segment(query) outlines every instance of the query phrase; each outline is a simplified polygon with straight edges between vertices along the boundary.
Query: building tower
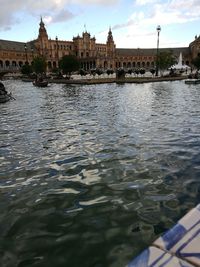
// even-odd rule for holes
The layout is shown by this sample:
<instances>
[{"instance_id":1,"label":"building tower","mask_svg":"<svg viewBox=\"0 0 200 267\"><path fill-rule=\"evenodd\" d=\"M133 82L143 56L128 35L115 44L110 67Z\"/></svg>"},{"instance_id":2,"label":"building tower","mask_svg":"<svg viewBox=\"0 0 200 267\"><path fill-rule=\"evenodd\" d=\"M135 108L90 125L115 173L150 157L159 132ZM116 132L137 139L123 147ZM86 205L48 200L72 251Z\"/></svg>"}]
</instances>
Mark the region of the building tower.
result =
<instances>
[{"instance_id":1,"label":"building tower","mask_svg":"<svg viewBox=\"0 0 200 267\"><path fill-rule=\"evenodd\" d=\"M197 36L196 34L195 39L195 40L189 44L190 51L191 53L192 59L197 58L195 57L200 56L200 36Z\"/></svg>"},{"instance_id":2,"label":"building tower","mask_svg":"<svg viewBox=\"0 0 200 267\"><path fill-rule=\"evenodd\" d=\"M107 55L107 63L108 67L112 69L113 68L115 64L114 60L115 56L115 49L116 47L114 42L112 33L111 28L109 28L109 32L108 33L106 45Z\"/></svg>"},{"instance_id":3,"label":"building tower","mask_svg":"<svg viewBox=\"0 0 200 267\"><path fill-rule=\"evenodd\" d=\"M39 54L47 57L48 55L48 35L46 30L45 25L42 19L42 16L41 19L39 26L40 26L39 29L38 40L37 38L36 46L38 50Z\"/></svg>"},{"instance_id":4,"label":"building tower","mask_svg":"<svg viewBox=\"0 0 200 267\"><path fill-rule=\"evenodd\" d=\"M106 42L107 48L107 56L113 56L115 52L115 45L112 34L111 28L109 28L109 30L107 40L107 44Z\"/></svg>"}]
</instances>

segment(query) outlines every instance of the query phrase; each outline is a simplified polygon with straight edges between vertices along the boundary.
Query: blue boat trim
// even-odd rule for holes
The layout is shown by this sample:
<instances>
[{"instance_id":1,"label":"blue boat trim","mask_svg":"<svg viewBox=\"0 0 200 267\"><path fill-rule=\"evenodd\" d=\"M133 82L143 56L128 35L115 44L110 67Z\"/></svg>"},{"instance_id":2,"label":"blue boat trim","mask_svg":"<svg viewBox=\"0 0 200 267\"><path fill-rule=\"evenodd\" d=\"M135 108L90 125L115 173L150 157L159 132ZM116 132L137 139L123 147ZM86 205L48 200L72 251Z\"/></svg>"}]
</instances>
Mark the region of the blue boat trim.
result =
<instances>
[{"instance_id":1,"label":"blue boat trim","mask_svg":"<svg viewBox=\"0 0 200 267\"><path fill-rule=\"evenodd\" d=\"M165 233L153 243L150 247L145 250L128 264L127 267L171 267L169 266L178 267L195 267L200 266L200 204L193 209L184 216L178 223Z\"/></svg>"},{"instance_id":2,"label":"blue boat trim","mask_svg":"<svg viewBox=\"0 0 200 267\"><path fill-rule=\"evenodd\" d=\"M187 230L181 225L180 224L176 224L174 227L165 234L164 234L162 238L165 244L167 250L170 250L178 241L182 239L182 237L186 234Z\"/></svg>"}]
</instances>

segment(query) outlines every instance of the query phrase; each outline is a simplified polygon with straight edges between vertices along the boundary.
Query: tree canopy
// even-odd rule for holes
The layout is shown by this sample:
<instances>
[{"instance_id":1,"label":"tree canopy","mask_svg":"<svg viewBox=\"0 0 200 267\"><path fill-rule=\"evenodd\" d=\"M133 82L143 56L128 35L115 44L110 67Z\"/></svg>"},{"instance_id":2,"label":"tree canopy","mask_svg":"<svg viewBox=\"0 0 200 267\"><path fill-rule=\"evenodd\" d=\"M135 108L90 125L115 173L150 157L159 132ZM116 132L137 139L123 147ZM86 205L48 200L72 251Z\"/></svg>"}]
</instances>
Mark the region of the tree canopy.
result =
<instances>
[{"instance_id":1,"label":"tree canopy","mask_svg":"<svg viewBox=\"0 0 200 267\"><path fill-rule=\"evenodd\" d=\"M30 65L26 64L22 66L21 69L21 73L27 75L29 75L32 71L32 67Z\"/></svg>"},{"instance_id":2,"label":"tree canopy","mask_svg":"<svg viewBox=\"0 0 200 267\"><path fill-rule=\"evenodd\" d=\"M197 69L199 72L200 66L200 55L197 56L197 57L192 60L192 63Z\"/></svg>"},{"instance_id":3,"label":"tree canopy","mask_svg":"<svg viewBox=\"0 0 200 267\"><path fill-rule=\"evenodd\" d=\"M62 70L63 74L69 74L70 76L71 72L79 70L80 63L78 59L75 56L71 55L67 55L63 56L61 60L59 62L59 68Z\"/></svg>"},{"instance_id":4,"label":"tree canopy","mask_svg":"<svg viewBox=\"0 0 200 267\"><path fill-rule=\"evenodd\" d=\"M174 56L172 51L168 50L170 51L164 51L159 53L158 58L158 62L159 68L161 71L162 72L167 69L171 66L175 64L176 62L176 60Z\"/></svg>"},{"instance_id":5,"label":"tree canopy","mask_svg":"<svg viewBox=\"0 0 200 267\"><path fill-rule=\"evenodd\" d=\"M37 74L41 73L45 73L46 71L46 62L45 58L41 56L38 56L33 59L33 63L32 68L33 66L33 72L34 70Z\"/></svg>"},{"instance_id":6,"label":"tree canopy","mask_svg":"<svg viewBox=\"0 0 200 267\"><path fill-rule=\"evenodd\" d=\"M120 79L124 79L125 77L126 72L125 71L123 68L120 68L116 70L116 78Z\"/></svg>"}]
</instances>

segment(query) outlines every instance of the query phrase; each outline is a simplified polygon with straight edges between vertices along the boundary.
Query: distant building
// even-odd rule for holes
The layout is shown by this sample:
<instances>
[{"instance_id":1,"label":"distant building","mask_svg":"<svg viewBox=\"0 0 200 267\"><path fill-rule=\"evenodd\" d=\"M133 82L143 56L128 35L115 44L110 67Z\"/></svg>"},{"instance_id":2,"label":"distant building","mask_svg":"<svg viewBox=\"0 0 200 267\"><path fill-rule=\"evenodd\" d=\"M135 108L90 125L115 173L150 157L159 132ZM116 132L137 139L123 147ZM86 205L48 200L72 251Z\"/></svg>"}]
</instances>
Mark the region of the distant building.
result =
<instances>
[{"instance_id":1,"label":"distant building","mask_svg":"<svg viewBox=\"0 0 200 267\"><path fill-rule=\"evenodd\" d=\"M95 37L91 37L90 33L84 31L81 36L73 37L73 41L58 40L57 36L54 41L49 38L42 18L39 25L39 30L38 39L25 43L14 41L0 40L0 69L18 69L27 62L31 64L35 55L42 55L46 58L49 71L54 68L58 67L58 61L65 55L71 54L76 56L80 59L82 69L88 70L96 68L107 69L114 69L122 67L125 68L143 68L147 69L155 67L156 61L156 49L150 49L136 48L132 49L120 48L116 48L111 29L109 29L106 43L104 44L96 43ZM172 48L161 48L158 50L162 51L171 50L178 60L180 52L182 52L183 64L190 65L193 58L200 54L200 37L196 36L194 41L190 43L188 47Z\"/></svg>"}]
</instances>

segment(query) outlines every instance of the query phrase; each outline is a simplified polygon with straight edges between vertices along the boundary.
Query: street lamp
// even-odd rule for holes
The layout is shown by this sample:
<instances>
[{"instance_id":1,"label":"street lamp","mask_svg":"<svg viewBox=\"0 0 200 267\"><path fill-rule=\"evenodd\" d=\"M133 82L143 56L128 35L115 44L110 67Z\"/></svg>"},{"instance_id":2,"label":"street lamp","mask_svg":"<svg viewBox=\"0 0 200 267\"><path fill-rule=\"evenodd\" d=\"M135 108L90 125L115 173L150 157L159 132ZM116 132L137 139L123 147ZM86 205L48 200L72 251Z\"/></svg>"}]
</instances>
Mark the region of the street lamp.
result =
<instances>
[{"instance_id":1,"label":"street lamp","mask_svg":"<svg viewBox=\"0 0 200 267\"><path fill-rule=\"evenodd\" d=\"M56 35L56 51L57 63L59 60L58 47L58 37Z\"/></svg>"},{"instance_id":2,"label":"street lamp","mask_svg":"<svg viewBox=\"0 0 200 267\"><path fill-rule=\"evenodd\" d=\"M24 48L26 57L26 61L25 64L28 64L27 49L27 44L24 44Z\"/></svg>"},{"instance_id":3,"label":"street lamp","mask_svg":"<svg viewBox=\"0 0 200 267\"><path fill-rule=\"evenodd\" d=\"M156 72L155 76L158 76L159 62L158 58L159 46L159 36L161 29L160 25L158 25L156 29L157 31L157 35L158 33L157 38L157 48L156 63Z\"/></svg>"},{"instance_id":4,"label":"street lamp","mask_svg":"<svg viewBox=\"0 0 200 267\"><path fill-rule=\"evenodd\" d=\"M34 50L33 47L31 47L32 59L34 57L33 52L34 54Z\"/></svg>"}]
</instances>

